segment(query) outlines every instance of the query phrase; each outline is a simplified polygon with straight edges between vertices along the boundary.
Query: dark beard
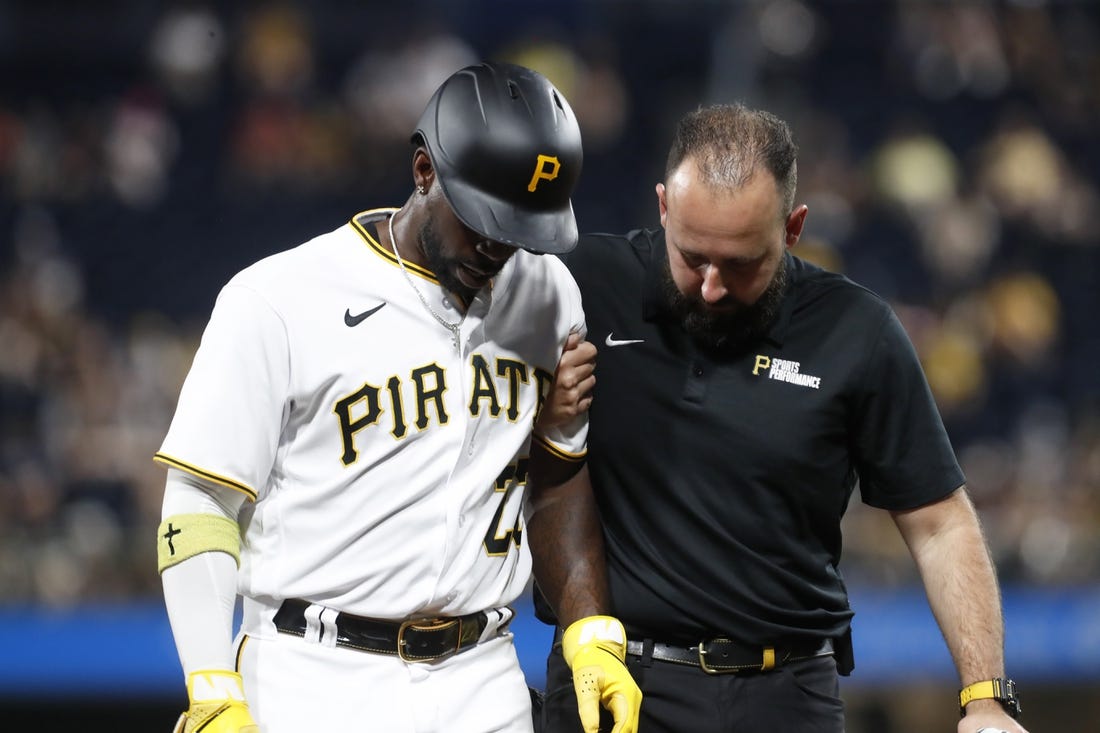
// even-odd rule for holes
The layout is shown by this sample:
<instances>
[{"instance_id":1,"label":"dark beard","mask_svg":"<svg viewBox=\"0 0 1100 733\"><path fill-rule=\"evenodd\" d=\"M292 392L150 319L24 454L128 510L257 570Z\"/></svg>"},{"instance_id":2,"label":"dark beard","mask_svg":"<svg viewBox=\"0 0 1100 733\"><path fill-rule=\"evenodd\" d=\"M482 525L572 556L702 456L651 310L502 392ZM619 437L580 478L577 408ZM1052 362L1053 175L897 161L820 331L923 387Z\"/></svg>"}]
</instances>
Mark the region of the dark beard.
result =
<instances>
[{"instance_id":1,"label":"dark beard","mask_svg":"<svg viewBox=\"0 0 1100 733\"><path fill-rule=\"evenodd\" d=\"M669 263L665 262L662 277L662 289L667 303L674 314L679 320L684 331L702 348L722 352L738 352L765 335L777 317L783 300L788 281L787 260L783 257L769 285L753 305L739 305L737 309L729 312L713 312L707 309L698 298L688 298L680 292L673 279Z\"/></svg>"},{"instance_id":2,"label":"dark beard","mask_svg":"<svg viewBox=\"0 0 1100 733\"><path fill-rule=\"evenodd\" d=\"M445 290L457 296L466 304L472 301L477 292L464 284L459 280L455 270L456 262L442 254L442 244L432 225L431 219L427 218L423 223L418 232L419 245L426 258L428 267L433 273Z\"/></svg>"}]
</instances>

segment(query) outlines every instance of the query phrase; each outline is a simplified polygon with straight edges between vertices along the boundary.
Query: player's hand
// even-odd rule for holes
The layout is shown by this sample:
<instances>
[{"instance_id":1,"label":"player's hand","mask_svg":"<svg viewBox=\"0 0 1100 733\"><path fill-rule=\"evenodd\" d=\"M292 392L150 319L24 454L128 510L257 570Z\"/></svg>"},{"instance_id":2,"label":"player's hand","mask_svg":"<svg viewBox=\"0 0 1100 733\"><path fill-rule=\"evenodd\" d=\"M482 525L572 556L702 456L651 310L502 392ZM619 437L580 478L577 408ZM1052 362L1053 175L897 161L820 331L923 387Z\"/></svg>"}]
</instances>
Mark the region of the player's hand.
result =
<instances>
[{"instance_id":1,"label":"player's hand","mask_svg":"<svg viewBox=\"0 0 1100 733\"><path fill-rule=\"evenodd\" d=\"M187 684L190 706L188 710L180 716L172 733L191 733L196 730L205 733L260 733L260 729L253 719L244 696L242 679L239 674L224 670L206 670L192 673L188 677Z\"/></svg>"},{"instance_id":2,"label":"player's hand","mask_svg":"<svg viewBox=\"0 0 1100 733\"><path fill-rule=\"evenodd\" d=\"M592 401L592 390L595 383L594 373L597 350L593 344L584 340L579 333L574 332L569 334L558 363L550 390L544 402L535 428L540 431L565 424L588 409Z\"/></svg>"},{"instance_id":3,"label":"player's hand","mask_svg":"<svg viewBox=\"0 0 1100 733\"><path fill-rule=\"evenodd\" d=\"M580 719L585 733L599 733L599 703L610 711L614 720L613 733L637 733L642 694L625 665L626 636L623 626L617 619L606 616L591 616L576 621L565 630L562 640L563 657L572 671Z\"/></svg>"}]
</instances>

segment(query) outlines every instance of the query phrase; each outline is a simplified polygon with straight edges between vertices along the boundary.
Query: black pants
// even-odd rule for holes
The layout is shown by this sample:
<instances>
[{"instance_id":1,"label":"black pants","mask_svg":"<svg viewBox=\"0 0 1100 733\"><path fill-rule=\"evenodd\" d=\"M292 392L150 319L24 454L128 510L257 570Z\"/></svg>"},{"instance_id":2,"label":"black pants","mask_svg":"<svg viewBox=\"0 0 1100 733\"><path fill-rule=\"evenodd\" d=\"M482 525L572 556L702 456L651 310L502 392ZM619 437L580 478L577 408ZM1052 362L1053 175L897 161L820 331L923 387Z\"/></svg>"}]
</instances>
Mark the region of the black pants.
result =
<instances>
[{"instance_id":1,"label":"black pants","mask_svg":"<svg viewBox=\"0 0 1100 733\"><path fill-rule=\"evenodd\" d=\"M639 733L844 733L844 706L839 696L839 680L835 660L828 656L798 661L765 673L709 675L700 668L627 656L627 666L643 693ZM582 733L570 671L563 660L560 644L553 646L547 662L547 684L543 713L544 733ZM610 714L602 709L601 731L610 731L612 726Z\"/></svg>"}]
</instances>

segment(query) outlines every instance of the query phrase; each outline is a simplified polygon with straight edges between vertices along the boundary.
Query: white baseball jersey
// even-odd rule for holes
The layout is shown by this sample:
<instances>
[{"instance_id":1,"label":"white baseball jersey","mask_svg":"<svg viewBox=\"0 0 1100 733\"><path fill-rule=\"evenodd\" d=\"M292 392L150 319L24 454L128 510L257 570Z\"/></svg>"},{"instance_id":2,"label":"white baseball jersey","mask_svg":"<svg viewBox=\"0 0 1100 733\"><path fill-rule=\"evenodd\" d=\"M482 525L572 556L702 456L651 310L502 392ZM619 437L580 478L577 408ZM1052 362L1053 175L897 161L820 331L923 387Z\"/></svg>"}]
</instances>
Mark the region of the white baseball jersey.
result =
<instances>
[{"instance_id":1,"label":"white baseball jersey","mask_svg":"<svg viewBox=\"0 0 1100 733\"><path fill-rule=\"evenodd\" d=\"M526 586L531 568L521 512L533 421L569 332L584 329L579 290L558 258L518 251L461 316L431 272L406 261L412 281L439 315L462 324L457 348L449 331L433 318L405 278L392 251L380 245L365 225L383 221L393 210L366 211L341 228L252 265L235 276L220 292L157 460L246 493L253 501L240 514L244 533L238 591L248 597L301 598L356 615L397 619L428 615L459 615L511 603ZM587 417L544 437L551 449L563 458L579 460L586 450Z\"/></svg>"}]
</instances>

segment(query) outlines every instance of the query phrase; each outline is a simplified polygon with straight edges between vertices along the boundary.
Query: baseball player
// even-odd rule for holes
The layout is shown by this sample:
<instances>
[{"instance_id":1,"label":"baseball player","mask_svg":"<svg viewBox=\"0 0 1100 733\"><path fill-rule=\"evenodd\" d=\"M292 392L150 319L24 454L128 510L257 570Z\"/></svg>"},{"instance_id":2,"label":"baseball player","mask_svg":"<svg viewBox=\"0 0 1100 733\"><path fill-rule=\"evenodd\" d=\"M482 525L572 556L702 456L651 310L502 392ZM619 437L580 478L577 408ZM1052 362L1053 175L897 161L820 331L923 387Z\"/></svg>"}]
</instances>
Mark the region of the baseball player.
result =
<instances>
[{"instance_id":1,"label":"baseball player","mask_svg":"<svg viewBox=\"0 0 1100 733\"><path fill-rule=\"evenodd\" d=\"M301 733L305 731L531 731L530 696L508 632L512 602L528 583L534 552L526 535L528 476L538 481L537 506L570 506L591 511L587 473L579 469L586 450L587 417L532 430L564 346L577 342L585 324L577 287L558 258L537 255L571 250L578 237L570 199L583 160L579 130L568 102L544 77L520 66L485 63L457 71L435 92L415 130L412 168L415 191L400 209L375 209L356 215L349 224L245 268L221 290L157 460L169 468L157 549L167 607L191 702L176 726L177 733ZM609 706L623 731L635 731L639 694L623 665L622 627L561 573L546 575L560 613L586 631L573 655L589 686L577 693L584 706ZM544 566L591 560L603 551L597 540L591 547L557 542ZM235 595L243 597L243 623L231 641Z\"/></svg>"}]
</instances>

